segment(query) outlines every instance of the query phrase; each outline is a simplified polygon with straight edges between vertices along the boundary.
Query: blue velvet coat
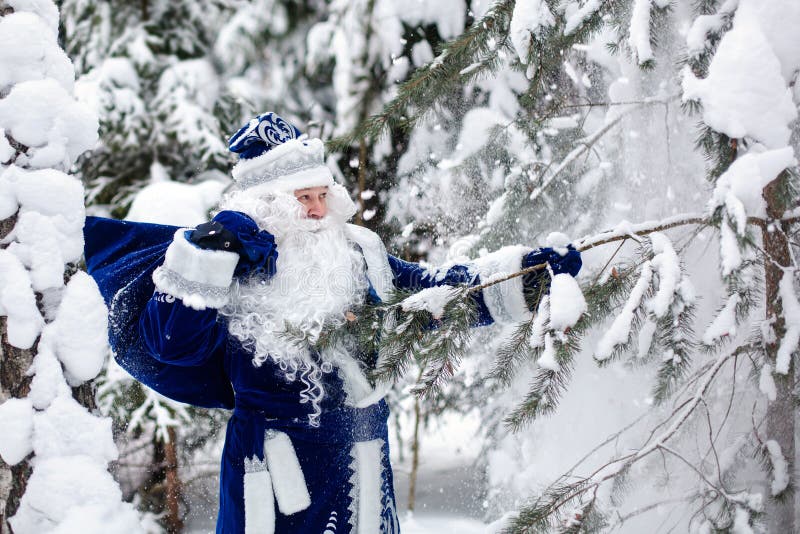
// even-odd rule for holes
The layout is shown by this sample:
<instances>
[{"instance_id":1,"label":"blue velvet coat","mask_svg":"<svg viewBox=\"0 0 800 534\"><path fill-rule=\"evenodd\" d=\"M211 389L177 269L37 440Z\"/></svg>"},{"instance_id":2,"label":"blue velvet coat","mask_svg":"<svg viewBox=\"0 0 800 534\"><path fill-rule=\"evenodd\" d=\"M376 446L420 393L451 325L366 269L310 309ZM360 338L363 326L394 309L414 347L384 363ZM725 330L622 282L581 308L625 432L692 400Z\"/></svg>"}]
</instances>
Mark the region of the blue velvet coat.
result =
<instances>
[{"instance_id":1,"label":"blue velvet coat","mask_svg":"<svg viewBox=\"0 0 800 534\"><path fill-rule=\"evenodd\" d=\"M387 428L388 409L384 400L363 409L345 405L343 385L337 373L323 374L325 391L319 428L308 425L309 406L300 401L301 383L285 381L283 373L268 362L257 368L251 362L252 357L228 331L223 318L214 309L194 310L168 294L153 292L152 271L163 263L165 252L176 232L176 227L87 217L85 229L87 271L95 278L110 310L109 337L117 362L138 380L167 397L196 406L231 409L221 466L218 533L239 534L250 530L245 527L244 479L249 462L265 459L265 432L278 431L290 436L310 497L310 506L290 515L275 513L275 533L351 533L357 506L353 505L359 489L353 487L354 444L361 442L380 443L380 478L381 534L399 533L389 458ZM414 264L389 256L393 286L411 291L444 284L478 284L481 280L464 265L456 265L436 275ZM475 293L479 324L491 324L492 317L481 293Z\"/></svg>"}]
</instances>

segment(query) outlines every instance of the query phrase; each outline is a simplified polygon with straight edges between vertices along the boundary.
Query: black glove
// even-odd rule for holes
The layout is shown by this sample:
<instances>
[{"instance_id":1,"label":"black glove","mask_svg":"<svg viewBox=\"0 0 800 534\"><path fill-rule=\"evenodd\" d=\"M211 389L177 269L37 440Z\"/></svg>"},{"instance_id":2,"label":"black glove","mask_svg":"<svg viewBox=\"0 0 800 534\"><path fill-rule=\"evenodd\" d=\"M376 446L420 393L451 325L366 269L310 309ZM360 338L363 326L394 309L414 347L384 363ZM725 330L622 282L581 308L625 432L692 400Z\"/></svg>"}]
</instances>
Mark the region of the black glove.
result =
<instances>
[{"instance_id":1,"label":"black glove","mask_svg":"<svg viewBox=\"0 0 800 534\"><path fill-rule=\"evenodd\" d=\"M234 233L228 230L219 221L211 221L197 226L195 230L188 232L188 239L193 243L200 248L208 250L219 250L240 253L242 249L242 243Z\"/></svg>"},{"instance_id":2,"label":"black glove","mask_svg":"<svg viewBox=\"0 0 800 534\"><path fill-rule=\"evenodd\" d=\"M233 275L240 277L259 273L267 278L273 277L277 269L276 264L278 253L273 234L260 229L255 221L242 212L224 210L217 214L212 221L200 225L194 230L187 230L186 235L187 239L200 248L210 250L218 250L234 252L241 256Z\"/></svg>"}]
</instances>

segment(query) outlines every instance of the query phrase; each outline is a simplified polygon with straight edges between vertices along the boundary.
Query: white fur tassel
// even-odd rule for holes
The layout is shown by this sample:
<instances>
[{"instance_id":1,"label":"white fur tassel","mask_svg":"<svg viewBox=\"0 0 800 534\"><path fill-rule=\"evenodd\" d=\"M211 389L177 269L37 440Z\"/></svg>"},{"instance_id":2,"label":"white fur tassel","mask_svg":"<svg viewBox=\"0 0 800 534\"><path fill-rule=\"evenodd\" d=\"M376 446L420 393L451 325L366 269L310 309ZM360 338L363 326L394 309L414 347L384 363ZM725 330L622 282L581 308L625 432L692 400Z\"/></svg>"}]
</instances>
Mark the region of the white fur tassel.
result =
<instances>
[{"instance_id":1,"label":"white fur tassel","mask_svg":"<svg viewBox=\"0 0 800 534\"><path fill-rule=\"evenodd\" d=\"M297 455L288 435L277 431L268 430L265 436L264 449L265 458L270 472L272 476L273 488L280 512L287 516L308 508L311 502L310 497Z\"/></svg>"},{"instance_id":2,"label":"white fur tassel","mask_svg":"<svg viewBox=\"0 0 800 534\"><path fill-rule=\"evenodd\" d=\"M245 533L246 534L275 534L275 508L271 477L269 472L265 470L251 472L246 472L244 478Z\"/></svg>"}]
</instances>

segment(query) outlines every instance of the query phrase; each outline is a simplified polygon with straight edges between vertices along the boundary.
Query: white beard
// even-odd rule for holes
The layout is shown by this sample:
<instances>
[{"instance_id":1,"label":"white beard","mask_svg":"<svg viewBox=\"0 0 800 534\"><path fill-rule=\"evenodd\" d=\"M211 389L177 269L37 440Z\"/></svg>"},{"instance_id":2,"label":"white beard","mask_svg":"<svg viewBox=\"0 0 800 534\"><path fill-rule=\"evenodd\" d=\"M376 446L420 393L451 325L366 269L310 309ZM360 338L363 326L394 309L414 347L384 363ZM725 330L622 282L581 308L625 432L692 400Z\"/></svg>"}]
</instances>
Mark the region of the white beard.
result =
<instances>
[{"instance_id":1,"label":"white beard","mask_svg":"<svg viewBox=\"0 0 800 534\"><path fill-rule=\"evenodd\" d=\"M337 211L335 203L327 216L319 220L307 219L302 216L302 206L290 194L278 194L264 200L240 192L227 196L220 205L221 209L241 211L252 217L260 227L275 235L278 254L276 275L267 282L258 277L233 282L230 303L219 312L228 317L228 329L253 355L253 365L260 366L269 359L277 364L288 381L299 379L307 386L304 395L313 405L318 418L320 400L324 394L320 382L322 372L330 372L336 351L323 355L320 364L312 359L305 344L294 343L287 334L287 328L301 333L312 343L316 342L325 326L339 327L346 321L345 313L363 303L368 286L363 257L348 240L345 233L346 214Z\"/></svg>"}]
</instances>

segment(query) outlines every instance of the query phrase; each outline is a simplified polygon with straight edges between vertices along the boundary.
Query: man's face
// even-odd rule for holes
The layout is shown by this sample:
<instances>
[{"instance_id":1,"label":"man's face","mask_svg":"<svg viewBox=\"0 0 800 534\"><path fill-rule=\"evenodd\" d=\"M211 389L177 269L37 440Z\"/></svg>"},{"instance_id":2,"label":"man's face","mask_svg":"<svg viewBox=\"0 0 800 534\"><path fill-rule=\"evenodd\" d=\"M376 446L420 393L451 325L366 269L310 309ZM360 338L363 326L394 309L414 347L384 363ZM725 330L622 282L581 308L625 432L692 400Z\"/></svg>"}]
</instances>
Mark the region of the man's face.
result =
<instances>
[{"instance_id":1,"label":"man's face","mask_svg":"<svg viewBox=\"0 0 800 534\"><path fill-rule=\"evenodd\" d=\"M305 217L312 219L321 219L325 217L328 211L327 202L328 186L318 186L309 188L294 190L294 197L305 207Z\"/></svg>"}]
</instances>

